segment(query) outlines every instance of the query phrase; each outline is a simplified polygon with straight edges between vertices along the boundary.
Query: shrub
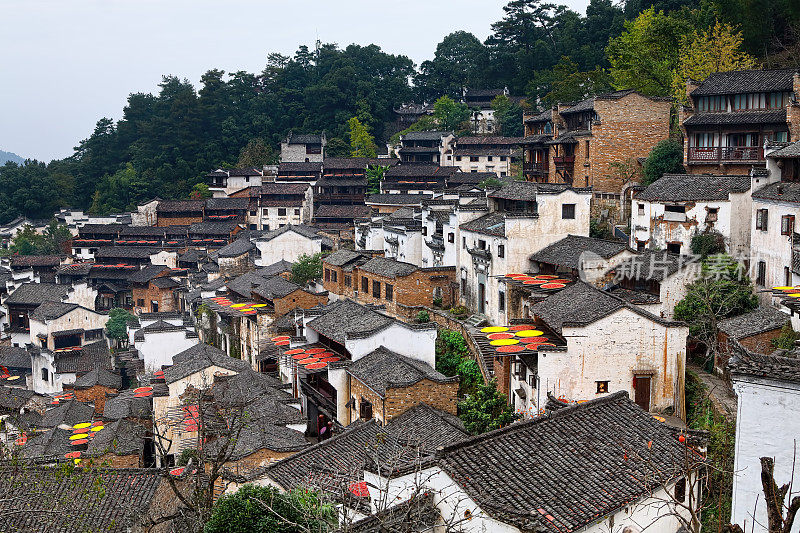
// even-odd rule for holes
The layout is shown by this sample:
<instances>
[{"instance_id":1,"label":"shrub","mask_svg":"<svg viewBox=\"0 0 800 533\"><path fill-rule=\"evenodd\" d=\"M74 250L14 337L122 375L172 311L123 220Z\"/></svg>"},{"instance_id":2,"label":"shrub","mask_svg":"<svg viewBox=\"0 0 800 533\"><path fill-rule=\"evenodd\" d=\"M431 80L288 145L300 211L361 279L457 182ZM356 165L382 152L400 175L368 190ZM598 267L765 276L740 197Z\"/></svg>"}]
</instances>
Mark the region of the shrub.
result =
<instances>
[{"instance_id":1,"label":"shrub","mask_svg":"<svg viewBox=\"0 0 800 533\"><path fill-rule=\"evenodd\" d=\"M430 321L430 317L428 312L424 310L422 310L417 313L416 317L416 321L420 323L427 323Z\"/></svg>"}]
</instances>

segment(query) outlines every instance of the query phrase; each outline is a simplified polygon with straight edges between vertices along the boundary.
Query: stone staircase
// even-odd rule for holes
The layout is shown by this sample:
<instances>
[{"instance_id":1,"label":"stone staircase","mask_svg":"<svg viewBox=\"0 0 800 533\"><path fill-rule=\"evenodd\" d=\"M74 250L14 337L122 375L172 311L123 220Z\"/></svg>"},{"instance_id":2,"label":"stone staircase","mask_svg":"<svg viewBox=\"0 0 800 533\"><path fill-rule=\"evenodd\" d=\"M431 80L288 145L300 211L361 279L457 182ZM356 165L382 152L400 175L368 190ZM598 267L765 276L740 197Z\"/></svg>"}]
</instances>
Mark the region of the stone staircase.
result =
<instances>
[{"instance_id":1,"label":"stone staircase","mask_svg":"<svg viewBox=\"0 0 800 533\"><path fill-rule=\"evenodd\" d=\"M488 318L484 315L476 313L472 315L464 321L465 325L471 328L476 328L480 325L484 323L488 322Z\"/></svg>"}]
</instances>

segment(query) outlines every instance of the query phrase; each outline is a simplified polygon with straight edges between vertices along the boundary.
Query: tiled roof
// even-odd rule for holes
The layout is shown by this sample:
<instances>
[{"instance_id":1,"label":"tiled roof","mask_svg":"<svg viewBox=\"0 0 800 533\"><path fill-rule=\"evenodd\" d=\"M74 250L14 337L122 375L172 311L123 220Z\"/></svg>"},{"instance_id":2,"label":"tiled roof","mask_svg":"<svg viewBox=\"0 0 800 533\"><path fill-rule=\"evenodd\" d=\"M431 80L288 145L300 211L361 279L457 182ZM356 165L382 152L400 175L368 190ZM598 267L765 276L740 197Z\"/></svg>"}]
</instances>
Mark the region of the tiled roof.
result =
<instances>
[{"instance_id":1,"label":"tiled roof","mask_svg":"<svg viewBox=\"0 0 800 533\"><path fill-rule=\"evenodd\" d=\"M236 177L251 176L262 176L262 171L256 168L236 168L228 170L228 175Z\"/></svg>"},{"instance_id":2,"label":"tiled roof","mask_svg":"<svg viewBox=\"0 0 800 533\"><path fill-rule=\"evenodd\" d=\"M322 136L319 134L296 134L290 131L287 137L286 142L289 144L321 144L322 140Z\"/></svg>"},{"instance_id":3,"label":"tiled roof","mask_svg":"<svg viewBox=\"0 0 800 533\"><path fill-rule=\"evenodd\" d=\"M273 230L264 234L257 239L260 241L269 241L280 235L291 231L309 239L317 239L321 238L318 229L304 224L294 225L292 224L288 224L275 230Z\"/></svg>"},{"instance_id":4,"label":"tiled roof","mask_svg":"<svg viewBox=\"0 0 800 533\"><path fill-rule=\"evenodd\" d=\"M38 306L34 311L29 314L30 318L43 322L47 320L56 319L81 306L71 303L56 302L52 301L47 301Z\"/></svg>"},{"instance_id":5,"label":"tiled roof","mask_svg":"<svg viewBox=\"0 0 800 533\"><path fill-rule=\"evenodd\" d=\"M420 531L435 531L442 522L442 517L440 512L433 502L433 494L429 492L423 492L402 503L396 504L348 525L346 529L339 529L335 533L381 533L390 531L394 533L416 533Z\"/></svg>"},{"instance_id":6,"label":"tiled roof","mask_svg":"<svg viewBox=\"0 0 800 533\"><path fill-rule=\"evenodd\" d=\"M365 200L365 204L396 205L421 205L421 202L432 198L430 194L408 194L402 193L400 194L373 194L368 196Z\"/></svg>"},{"instance_id":7,"label":"tiled roof","mask_svg":"<svg viewBox=\"0 0 800 533\"><path fill-rule=\"evenodd\" d=\"M361 271L375 274L391 278L407 276L417 271L418 267L412 264L382 257L374 257L359 267Z\"/></svg>"},{"instance_id":8,"label":"tiled roof","mask_svg":"<svg viewBox=\"0 0 800 533\"><path fill-rule=\"evenodd\" d=\"M440 166L434 163L430 164L424 163L409 163L407 164L399 164L387 170L385 174L385 179L402 178L445 178L461 171L458 167L450 166Z\"/></svg>"},{"instance_id":9,"label":"tiled roof","mask_svg":"<svg viewBox=\"0 0 800 533\"><path fill-rule=\"evenodd\" d=\"M435 141L439 140L444 136L450 135L450 132L436 131L418 131L416 132L410 132L404 135L402 139L403 141L407 140L412 141Z\"/></svg>"},{"instance_id":10,"label":"tiled roof","mask_svg":"<svg viewBox=\"0 0 800 533\"><path fill-rule=\"evenodd\" d=\"M626 260L613 270L618 271L623 278L634 279L661 281L693 263L691 256L673 254L666 251L659 251L647 250Z\"/></svg>"},{"instance_id":11,"label":"tiled roof","mask_svg":"<svg viewBox=\"0 0 800 533\"><path fill-rule=\"evenodd\" d=\"M800 383L800 358L757 354L744 352L738 354L729 360L728 365L732 377L757 378L796 383Z\"/></svg>"},{"instance_id":12,"label":"tiled roof","mask_svg":"<svg viewBox=\"0 0 800 533\"><path fill-rule=\"evenodd\" d=\"M206 210L246 210L249 206L250 202L248 198L229 197L227 198L211 198L206 200Z\"/></svg>"},{"instance_id":13,"label":"tiled roof","mask_svg":"<svg viewBox=\"0 0 800 533\"><path fill-rule=\"evenodd\" d=\"M785 325L790 321L790 316L774 307L766 305L744 314L722 320L719 324L719 329L730 337L739 339L782 328Z\"/></svg>"},{"instance_id":14,"label":"tiled roof","mask_svg":"<svg viewBox=\"0 0 800 533\"><path fill-rule=\"evenodd\" d=\"M97 367L108 369L112 368L112 357L107 343L104 339L95 342L83 345L81 350L77 352L68 352L64 354L56 354L55 368L58 373L79 373L88 372Z\"/></svg>"},{"instance_id":15,"label":"tiled roof","mask_svg":"<svg viewBox=\"0 0 800 533\"><path fill-rule=\"evenodd\" d=\"M212 366L217 366L238 373L250 369L249 364L243 360L230 357L221 350L205 343L200 343L173 356L173 365L164 370L165 380L168 385Z\"/></svg>"},{"instance_id":16,"label":"tiled roof","mask_svg":"<svg viewBox=\"0 0 800 533\"><path fill-rule=\"evenodd\" d=\"M166 233L166 227L146 226L123 226L120 232L120 236L164 236Z\"/></svg>"},{"instance_id":17,"label":"tiled roof","mask_svg":"<svg viewBox=\"0 0 800 533\"><path fill-rule=\"evenodd\" d=\"M585 189L574 189L567 184L544 183L510 180L505 180L500 188L487 194L488 197L502 199L529 201L535 201L538 194L558 194L567 190L574 190L581 193Z\"/></svg>"},{"instance_id":18,"label":"tiled roof","mask_svg":"<svg viewBox=\"0 0 800 533\"><path fill-rule=\"evenodd\" d=\"M147 434L146 426L137 421L121 418L114 421L104 423L103 429L96 433L95 437L90 441L87 451L90 456L100 456L110 453L120 456L134 455L142 457L144 451Z\"/></svg>"},{"instance_id":19,"label":"tiled roof","mask_svg":"<svg viewBox=\"0 0 800 533\"><path fill-rule=\"evenodd\" d=\"M246 254L255 249L255 245L248 239L244 238L240 238L218 250L218 257L227 258L237 257Z\"/></svg>"},{"instance_id":20,"label":"tiled roof","mask_svg":"<svg viewBox=\"0 0 800 533\"><path fill-rule=\"evenodd\" d=\"M258 269L257 272L264 277L268 277L278 275L283 273L292 271L293 263L282 259L270 265L265 266Z\"/></svg>"},{"instance_id":21,"label":"tiled roof","mask_svg":"<svg viewBox=\"0 0 800 533\"><path fill-rule=\"evenodd\" d=\"M10 369L14 368L27 369L31 369L31 356L25 348L7 345L8 346L0 346L0 365L4 366Z\"/></svg>"},{"instance_id":22,"label":"tiled roof","mask_svg":"<svg viewBox=\"0 0 800 533\"><path fill-rule=\"evenodd\" d=\"M122 377L117 373L98 367L78 377L74 384L74 389L87 389L97 385L118 390L122 388Z\"/></svg>"},{"instance_id":23,"label":"tiled roof","mask_svg":"<svg viewBox=\"0 0 800 533\"><path fill-rule=\"evenodd\" d=\"M227 286L229 290L245 298L250 298L253 291L269 299L285 296L301 288L300 286L277 275L269 275L265 272L266 266L265 269L260 269L246 273L228 282Z\"/></svg>"},{"instance_id":24,"label":"tiled roof","mask_svg":"<svg viewBox=\"0 0 800 533\"><path fill-rule=\"evenodd\" d=\"M552 120L552 109L548 108L539 113L525 118L524 121L525 123L546 122Z\"/></svg>"},{"instance_id":25,"label":"tiled roof","mask_svg":"<svg viewBox=\"0 0 800 533\"><path fill-rule=\"evenodd\" d=\"M127 226L115 223L107 224L100 224L88 223L79 228L79 235L90 234L101 234L116 235Z\"/></svg>"},{"instance_id":26,"label":"tiled roof","mask_svg":"<svg viewBox=\"0 0 800 533\"><path fill-rule=\"evenodd\" d=\"M298 290L303 289L299 285L280 276L276 276L266 279L265 279L256 286L251 289L252 292L266 299L270 299L282 298Z\"/></svg>"},{"instance_id":27,"label":"tiled roof","mask_svg":"<svg viewBox=\"0 0 800 533\"><path fill-rule=\"evenodd\" d=\"M547 416L516 424L447 446L438 454L440 467L491 517L526 531L561 533L577 531L628 505L648 496L663 483L685 475L687 451L685 444L679 442L675 429L657 420L630 400L624 391L600 399L560 409ZM698 459L690 454L688 464L696 463Z\"/></svg>"},{"instance_id":28,"label":"tiled roof","mask_svg":"<svg viewBox=\"0 0 800 533\"><path fill-rule=\"evenodd\" d=\"M800 158L800 141L797 141L774 151L770 153L767 157L774 158Z\"/></svg>"},{"instance_id":29,"label":"tiled roof","mask_svg":"<svg viewBox=\"0 0 800 533\"><path fill-rule=\"evenodd\" d=\"M552 139L544 142L548 145L565 144L575 144L578 142L578 138L591 135L591 130L574 130L562 133L556 137Z\"/></svg>"},{"instance_id":30,"label":"tiled roof","mask_svg":"<svg viewBox=\"0 0 800 533\"><path fill-rule=\"evenodd\" d=\"M47 410L44 414L38 425L42 428L50 428L65 424L71 426L77 423L85 422L91 420L94 414L94 409L90 404L74 400L61 401L58 405Z\"/></svg>"},{"instance_id":31,"label":"tiled roof","mask_svg":"<svg viewBox=\"0 0 800 533\"><path fill-rule=\"evenodd\" d=\"M7 305L39 305L46 301L61 301L69 292L70 286L50 283L25 283L12 292L4 302Z\"/></svg>"},{"instance_id":32,"label":"tiled roof","mask_svg":"<svg viewBox=\"0 0 800 533\"><path fill-rule=\"evenodd\" d=\"M342 490L363 479L363 472L368 462L377 458L386 460L393 467L400 467L432 456L436 448L459 440L467 436L459 420L453 416L420 403L392 420L384 427L379 426L375 420L353 424L344 432L267 467L262 473L287 490L302 487L325 490L341 498Z\"/></svg>"},{"instance_id":33,"label":"tiled roof","mask_svg":"<svg viewBox=\"0 0 800 533\"><path fill-rule=\"evenodd\" d=\"M480 146L488 145L513 146L520 144L523 138L517 137L493 136L465 136L457 138L456 145L462 147L475 145Z\"/></svg>"},{"instance_id":34,"label":"tiled roof","mask_svg":"<svg viewBox=\"0 0 800 533\"><path fill-rule=\"evenodd\" d=\"M793 78L794 70L786 69L782 70L745 70L713 73L696 88L690 95L694 96L734 94L775 91L791 91L793 87Z\"/></svg>"},{"instance_id":35,"label":"tiled roof","mask_svg":"<svg viewBox=\"0 0 800 533\"><path fill-rule=\"evenodd\" d=\"M560 114L569 114L587 111L594 109L594 103L596 99L608 99L613 100L621 98L637 91L631 89L622 90L606 93L588 98L579 102L560 112Z\"/></svg>"},{"instance_id":36,"label":"tiled roof","mask_svg":"<svg viewBox=\"0 0 800 533\"><path fill-rule=\"evenodd\" d=\"M107 397L104 405L103 418L109 420L116 420L130 418L145 420L150 420L152 413L152 398L148 397L135 397L135 389L127 389L122 391L118 395ZM162 393L167 391L166 385L162 384L154 385L154 396L156 387L162 388Z\"/></svg>"},{"instance_id":37,"label":"tiled roof","mask_svg":"<svg viewBox=\"0 0 800 533\"><path fill-rule=\"evenodd\" d=\"M155 249L149 247L131 246L109 246L107 247L100 247L95 253L95 259L142 259L149 258L151 254L156 253Z\"/></svg>"},{"instance_id":38,"label":"tiled roof","mask_svg":"<svg viewBox=\"0 0 800 533\"><path fill-rule=\"evenodd\" d=\"M34 391L25 389L4 386L0 385L0 412L4 411L8 414L19 414L19 412L31 399L38 395Z\"/></svg>"},{"instance_id":39,"label":"tiled roof","mask_svg":"<svg viewBox=\"0 0 800 533\"><path fill-rule=\"evenodd\" d=\"M459 226L461 230L469 231L496 236L505 237L505 217L502 213L492 212L469 222L463 223Z\"/></svg>"},{"instance_id":40,"label":"tiled roof","mask_svg":"<svg viewBox=\"0 0 800 533\"><path fill-rule=\"evenodd\" d=\"M728 200L731 193L744 193L750 189L751 180L749 175L730 176L691 175L686 174L667 174L650 185L643 191L636 194L635 199L649 201L661 201L674 202L689 201Z\"/></svg>"},{"instance_id":41,"label":"tiled roof","mask_svg":"<svg viewBox=\"0 0 800 533\"><path fill-rule=\"evenodd\" d=\"M364 171L368 166L368 165L377 163L377 159L363 157L353 158L325 157L323 161L323 167L325 171L332 170L357 170Z\"/></svg>"},{"instance_id":42,"label":"tiled roof","mask_svg":"<svg viewBox=\"0 0 800 533\"><path fill-rule=\"evenodd\" d=\"M279 174L282 172L301 172L320 173L322 170L322 162L281 162L278 169Z\"/></svg>"},{"instance_id":43,"label":"tiled roof","mask_svg":"<svg viewBox=\"0 0 800 533\"><path fill-rule=\"evenodd\" d=\"M158 212L202 212L205 204L205 200L179 200L169 201L163 200L158 203L156 210Z\"/></svg>"},{"instance_id":44,"label":"tiled roof","mask_svg":"<svg viewBox=\"0 0 800 533\"><path fill-rule=\"evenodd\" d=\"M395 322L393 319L348 299L343 299L322 308L322 314L308 323L308 327L333 340L343 344L348 335L376 331L384 328Z\"/></svg>"},{"instance_id":45,"label":"tiled roof","mask_svg":"<svg viewBox=\"0 0 800 533\"><path fill-rule=\"evenodd\" d=\"M235 221L230 221L228 222L201 222L192 224L189 228L189 234L228 235L233 232L238 225Z\"/></svg>"},{"instance_id":46,"label":"tiled roof","mask_svg":"<svg viewBox=\"0 0 800 533\"><path fill-rule=\"evenodd\" d=\"M333 266L341 267L351 262L362 259L366 259L366 256L356 251L340 248L340 249L324 257L323 262Z\"/></svg>"},{"instance_id":47,"label":"tiled roof","mask_svg":"<svg viewBox=\"0 0 800 533\"><path fill-rule=\"evenodd\" d=\"M315 218L347 218L351 219L360 218L365 218L370 216L372 211L369 206L356 204L350 205L341 205L325 204L319 206L315 212Z\"/></svg>"},{"instance_id":48,"label":"tiled roof","mask_svg":"<svg viewBox=\"0 0 800 533\"><path fill-rule=\"evenodd\" d=\"M49 266L56 267L60 265L61 260L61 256L55 255L14 255L10 257L10 264L11 268Z\"/></svg>"},{"instance_id":49,"label":"tiled roof","mask_svg":"<svg viewBox=\"0 0 800 533\"><path fill-rule=\"evenodd\" d=\"M800 203L800 183L796 182L775 182L777 183L768 184L752 193L752 198L757 199L769 200L781 202L794 203Z\"/></svg>"},{"instance_id":50,"label":"tiled roof","mask_svg":"<svg viewBox=\"0 0 800 533\"><path fill-rule=\"evenodd\" d=\"M64 475L61 467L8 466L0 468L0 512L4 518L4 527L11 531L69 532L88 531L103 531L118 533L141 529L143 519L149 512L158 488L163 482L162 471L152 469L77 468L68 475ZM25 509L47 509L48 512L18 512ZM163 509L170 514L172 509Z\"/></svg>"},{"instance_id":51,"label":"tiled roof","mask_svg":"<svg viewBox=\"0 0 800 533\"><path fill-rule=\"evenodd\" d=\"M626 242L614 241L582 236L570 235L552 244L531 255L530 260L575 269L581 268L581 255L585 253L595 254L605 259L610 258L628 249Z\"/></svg>"},{"instance_id":52,"label":"tiled roof","mask_svg":"<svg viewBox=\"0 0 800 533\"><path fill-rule=\"evenodd\" d=\"M387 389L394 388L409 387L425 379L438 383L458 383L458 376L448 378L423 362L400 355L382 346L347 366L347 372L381 396L385 397Z\"/></svg>"},{"instance_id":53,"label":"tiled roof","mask_svg":"<svg viewBox=\"0 0 800 533\"><path fill-rule=\"evenodd\" d=\"M304 195L310 186L308 183L265 183L260 187L259 192L261 196L278 195Z\"/></svg>"},{"instance_id":54,"label":"tiled roof","mask_svg":"<svg viewBox=\"0 0 800 533\"><path fill-rule=\"evenodd\" d=\"M689 126L705 126L718 125L741 124L785 124L787 119L786 109L778 110L744 111L732 112L698 113L689 117L684 121L684 125Z\"/></svg>"},{"instance_id":55,"label":"tiled roof","mask_svg":"<svg viewBox=\"0 0 800 533\"><path fill-rule=\"evenodd\" d=\"M145 284L155 278L165 270L171 270L167 265L154 265L150 264L139 270L133 273L128 277L128 281L132 283L138 283Z\"/></svg>"}]
</instances>

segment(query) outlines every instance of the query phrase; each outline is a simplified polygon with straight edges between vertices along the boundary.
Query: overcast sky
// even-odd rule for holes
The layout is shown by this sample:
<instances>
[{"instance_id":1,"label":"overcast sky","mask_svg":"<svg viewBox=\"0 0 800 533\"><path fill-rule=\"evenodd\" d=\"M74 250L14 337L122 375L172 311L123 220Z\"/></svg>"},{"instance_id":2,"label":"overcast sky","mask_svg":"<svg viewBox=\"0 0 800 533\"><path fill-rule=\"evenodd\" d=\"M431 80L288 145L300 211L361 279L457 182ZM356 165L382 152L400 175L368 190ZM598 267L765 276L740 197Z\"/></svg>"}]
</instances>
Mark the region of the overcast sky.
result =
<instances>
[{"instance_id":1,"label":"overcast sky","mask_svg":"<svg viewBox=\"0 0 800 533\"><path fill-rule=\"evenodd\" d=\"M482 40L488 36L491 23L502 18L505 0L406 0L399 2L357 0L0 0L0 149L46 161L71 155L73 146L89 135L98 119L105 116L118 120L129 92L153 92L165 73L190 79L196 86L202 73L210 69L261 71L269 51L291 55L301 43L312 46L318 37L322 42L376 44L387 52L407 55L417 63L432 57L437 42L454 30L468 30ZM583 14L588 0L569 0L564 2Z\"/></svg>"}]
</instances>

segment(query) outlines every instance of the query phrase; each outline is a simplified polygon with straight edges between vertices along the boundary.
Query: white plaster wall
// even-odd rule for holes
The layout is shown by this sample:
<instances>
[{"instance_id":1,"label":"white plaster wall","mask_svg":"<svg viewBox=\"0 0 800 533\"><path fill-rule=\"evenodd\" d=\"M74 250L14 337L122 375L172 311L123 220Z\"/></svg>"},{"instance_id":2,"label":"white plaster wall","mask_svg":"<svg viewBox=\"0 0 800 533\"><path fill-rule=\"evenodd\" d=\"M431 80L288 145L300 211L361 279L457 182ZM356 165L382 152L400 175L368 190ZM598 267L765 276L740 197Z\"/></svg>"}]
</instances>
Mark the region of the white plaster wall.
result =
<instances>
[{"instance_id":1,"label":"white plaster wall","mask_svg":"<svg viewBox=\"0 0 800 533\"><path fill-rule=\"evenodd\" d=\"M177 261L178 255L176 252L163 250L150 256L150 262L154 265L164 265L170 268L177 268Z\"/></svg>"},{"instance_id":2,"label":"white plaster wall","mask_svg":"<svg viewBox=\"0 0 800 533\"><path fill-rule=\"evenodd\" d=\"M295 263L302 254L311 255L321 252L321 248L322 238L309 239L293 231L288 231L279 235L268 241L254 241L261 258L256 260L256 266L267 266L279 261L284 260Z\"/></svg>"},{"instance_id":3,"label":"white plaster wall","mask_svg":"<svg viewBox=\"0 0 800 533\"><path fill-rule=\"evenodd\" d=\"M484 155L478 156L478 162L471 161L469 156L460 156L460 162L458 156L454 156L449 153L445 158L443 166L453 166L457 167L463 172L495 172L498 177L511 176L511 156L488 156ZM488 157L492 158L491 162Z\"/></svg>"},{"instance_id":4,"label":"white plaster wall","mask_svg":"<svg viewBox=\"0 0 800 533\"><path fill-rule=\"evenodd\" d=\"M435 344L437 333L436 328L416 330L398 322L391 325L366 338L350 339L345 340L345 347L351 354L354 361L370 353L381 346L407 357L424 362L435 368Z\"/></svg>"},{"instance_id":5,"label":"white plaster wall","mask_svg":"<svg viewBox=\"0 0 800 533\"><path fill-rule=\"evenodd\" d=\"M786 215L795 216L795 232L800 229L797 225L800 221L800 205L787 202L770 201L756 198L752 200L751 213L749 219L751 227L750 233L751 241L751 269L750 273L754 283L757 279L757 266L759 261L764 261L766 265L765 287L781 286L785 285L784 272L784 267L789 267L791 277L796 278L791 272L792 260L792 249L791 236L781 235L781 218ZM755 228L756 212L760 209L768 209L767 231Z\"/></svg>"},{"instance_id":6,"label":"white plaster wall","mask_svg":"<svg viewBox=\"0 0 800 533\"><path fill-rule=\"evenodd\" d=\"M40 340L36 337L39 333L48 336L48 345L49 349L54 349L52 334L61 331L76 329L83 329L88 330L105 328L109 318L107 314L98 313L88 309L78 308L64 314L59 318L48 320L46 323L33 318L29 321L30 327L30 333L28 342L37 346L41 346Z\"/></svg>"},{"instance_id":7,"label":"white plaster wall","mask_svg":"<svg viewBox=\"0 0 800 533\"><path fill-rule=\"evenodd\" d=\"M95 302L98 294L97 290L90 286L85 282L80 282L74 284L68 293L65 302L79 305L88 309L95 309Z\"/></svg>"},{"instance_id":8,"label":"white plaster wall","mask_svg":"<svg viewBox=\"0 0 800 533\"><path fill-rule=\"evenodd\" d=\"M747 531L767 532L766 512L760 474L760 457L771 457L775 459L774 471L777 484L793 483L793 494L797 494L797 485L800 480L800 472L796 472L800 451L800 419L800 385L769 380L734 378L734 387L737 397L736 435L732 506L732 522L741 526ZM792 529L793 533L800 531L800 523L796 520ZM752 516L754 508L756 512L756 521Z\"/></svg>"},{"instance_id":9,"label":"white plaster wall","mask_svg":"<svg viewBox=\"0 0 800 533\"><path fill-rule=\"evenodd\" d=\"M199 337L186 337L186 331L165 331L163 332L151 332L145 333L145 340L135 343L135 347L139 352L140 359L144 359L145 371L149 372L160 369L163 366L173 364L173 356L199 343Z\"/></svg>"}]
</instances>

